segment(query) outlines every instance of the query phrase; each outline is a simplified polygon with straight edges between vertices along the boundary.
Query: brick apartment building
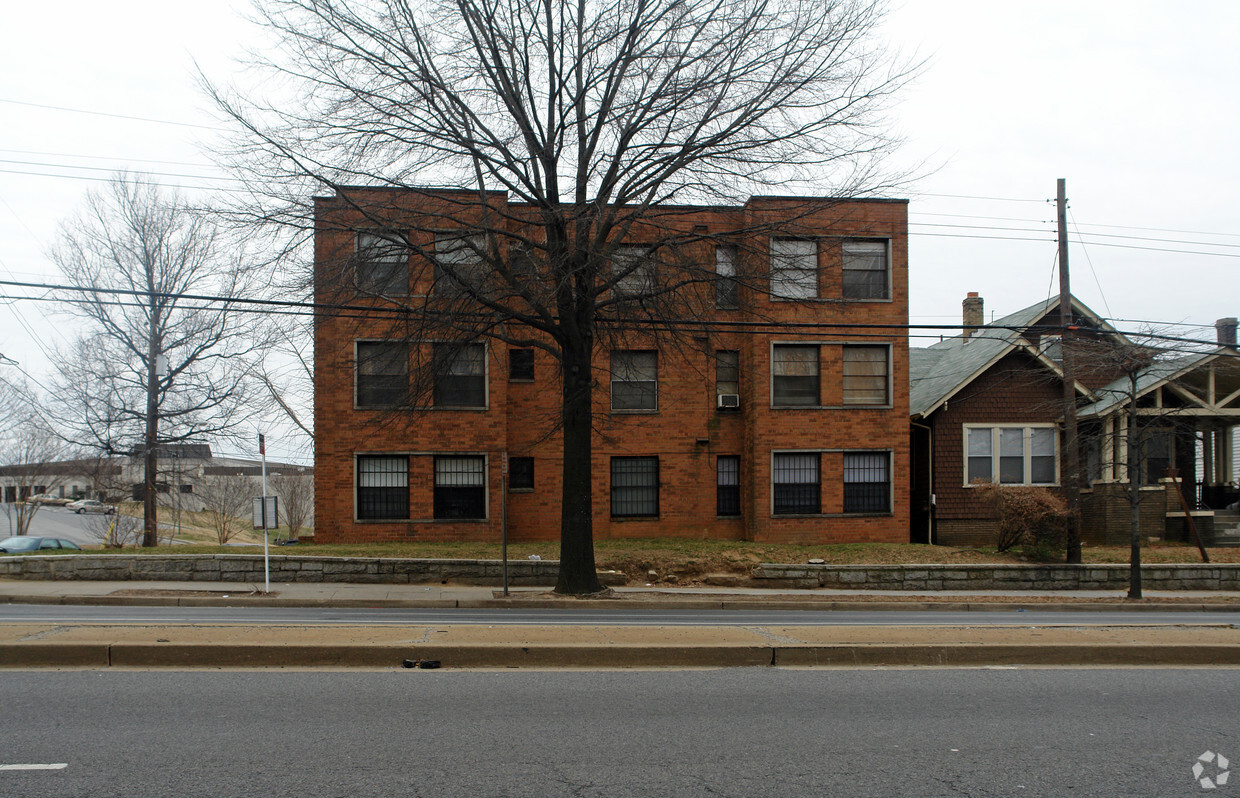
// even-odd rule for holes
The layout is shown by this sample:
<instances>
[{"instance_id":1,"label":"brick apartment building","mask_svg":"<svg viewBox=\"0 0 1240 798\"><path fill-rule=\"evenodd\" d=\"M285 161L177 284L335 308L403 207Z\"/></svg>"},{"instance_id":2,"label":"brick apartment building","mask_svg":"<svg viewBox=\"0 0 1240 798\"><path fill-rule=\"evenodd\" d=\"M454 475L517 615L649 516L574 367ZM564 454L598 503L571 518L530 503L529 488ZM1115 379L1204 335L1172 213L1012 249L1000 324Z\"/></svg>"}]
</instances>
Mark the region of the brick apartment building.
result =
<instances>
[{"instance_id":1,"label":"brick apartment building","mask_svg":"<svg viewBox=\"0 0 1240 798\"><path fill-rule=\"evenodd\" d=\"M697 330L671 339L637 325L600 343L594 354L593 514L595 538L686 537L784 542L907 541L909 536L907 281L907 202L879 199L754 198L741 206L660 208L658 222L634 225L614 258L633 257L657 227L661 239L681 242L651 259L654 271L666 260L695 264L714 279L686 288L706 298ZM412 332L391 309L406 303L415 308L445 289L436 276L435 260L468 258L460 242L481 227L482 203L467 191L346 189L316 201L316 301L349 308L319 316L315 331L316 537L320 542L391 540L499 540L505 516L510 540L551 540L559 537L562 442L556 428L561 396L558 361L545 349L490 337L448 343L427 326ZM534 212L492 193L486 210L506 227L500 248L527 236L520 221ZM433 364L431 383L418 388L419 363ZM633 280L657 279L639 270Z\"/></svg>"}]
</instances>

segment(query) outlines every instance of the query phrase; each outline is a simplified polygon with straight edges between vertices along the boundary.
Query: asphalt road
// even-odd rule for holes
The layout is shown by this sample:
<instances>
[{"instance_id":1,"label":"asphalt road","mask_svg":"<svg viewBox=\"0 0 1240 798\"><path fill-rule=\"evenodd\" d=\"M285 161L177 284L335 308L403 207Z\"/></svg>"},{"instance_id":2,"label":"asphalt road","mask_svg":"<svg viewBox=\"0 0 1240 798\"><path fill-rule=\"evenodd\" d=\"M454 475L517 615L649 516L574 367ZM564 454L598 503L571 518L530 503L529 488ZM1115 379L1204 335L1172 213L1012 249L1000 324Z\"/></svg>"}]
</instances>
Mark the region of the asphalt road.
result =
<instances>
[{"instance_id":1,"label":"asphalt road","mask_svg":"<svg viewBox=\"0 0 1240 798\"><path fill-rule=\"evenodd\" d=\"M1205 791L1191 769L1209 751L1200 777L1218 777L1216 754L1240 758L1240 699L1235 670L1028 670L765 670L485 672L402 670L379 672L5 672L0 680L0 796L68 796L522 796L635 797L666 796L1163 796L1228 795L1239 783Z\"/></svg>"},{"instance_id":2,"label":"asphalt road","mask_svg":"<svg viewBox=\"0 0 1240 798\"><path fill-rule=\"evenodd\" d=\"M232 623L286 625L450 625L454 624L628 626L739 626L856 625L860 626L981 625L1079 625L1240 624L1240 612L1098 611L984 611L972 612L886 609L879 611L708 610L576 609L435 609L273 608L251 607L159 607L64 605L0 604L0 622L113 623Z\"/></svg>"}]
</instances>

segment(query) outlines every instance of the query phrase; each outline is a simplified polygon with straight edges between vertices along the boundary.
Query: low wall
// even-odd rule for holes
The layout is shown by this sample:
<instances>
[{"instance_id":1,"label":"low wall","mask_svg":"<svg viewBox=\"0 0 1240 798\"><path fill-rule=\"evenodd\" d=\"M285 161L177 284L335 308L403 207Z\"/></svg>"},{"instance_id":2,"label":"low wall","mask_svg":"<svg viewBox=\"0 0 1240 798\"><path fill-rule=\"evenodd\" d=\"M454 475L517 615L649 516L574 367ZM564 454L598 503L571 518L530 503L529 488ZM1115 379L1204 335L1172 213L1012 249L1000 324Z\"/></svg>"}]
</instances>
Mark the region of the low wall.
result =
<instances>
[{"instance_id":1,"label":"low wall","mask_svg":"<svg viewBox=\"0 0 1240 798\"><path fill-rule=\"evenodd\" d=\"M263 583L264 579L263 555L111 555L61 555L0 557L0 578L49 580L180 581ZM274 582L425 583L453 582L484 585L500 585L503 580L503 562L498 560L468 560L322 557L271 555L270 560L270 579ZM554 586L558 576L558 561L510 560L508 566L510 584Z\"/></svg>"},{"instance_id":2,"label":"low wall","mask_svg":"<svg viewBox=\"0 0 1240 798\"><path fill-rule=\"evenodd\" d=\"M823 588L877 590L1119 590L1128 587L1128 565L809 565L761 564L752 568L750 586L804 589ZM264 576L262 555L81 555L0 556L0 578L43 580L175 581L262 583ZM273 582L416 583L450 582L480 585L502 584L502 562L497 560L467 560L325 557L274 555L270 559L270 577ZM1144 588L1154 590L1207 590L1240 591L1240 564L1146 564L1142 569ZM512 585L551 586L558 579L558 560L510 560L509 580ZM625 584L623 574L600 571L600 580L607 585Z\"/></svg>"},{"instance_id":3,"label":"low wall","mask_svg":"<svg viewBox=\"0 0 1240 798\"><path fill-rule=\"evenodd\" d=\"M946 565L794 565L760 564L753 569L752 575L755 586L779 588L820 588L883 590L1119 590L1129 587L1129 565L1008 565L1004 564ZM1152 590L1240 591L1240 564L1143 564L1142 569L1142 588Z\"/></svg>"}]
</instances>

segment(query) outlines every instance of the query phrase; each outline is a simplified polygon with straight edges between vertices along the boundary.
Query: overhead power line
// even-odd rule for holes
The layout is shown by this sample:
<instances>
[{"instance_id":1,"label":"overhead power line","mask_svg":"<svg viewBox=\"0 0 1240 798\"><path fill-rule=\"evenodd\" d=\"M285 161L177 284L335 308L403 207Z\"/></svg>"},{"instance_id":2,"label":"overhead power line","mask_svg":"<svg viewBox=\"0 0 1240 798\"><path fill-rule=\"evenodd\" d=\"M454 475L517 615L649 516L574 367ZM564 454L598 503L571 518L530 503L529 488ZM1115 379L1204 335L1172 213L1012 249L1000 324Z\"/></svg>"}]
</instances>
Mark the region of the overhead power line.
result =
<instances>
[{"instance_id":1,"label":"overhead power line","mask_svg":"<svg viewBox=\"0 0 1240 798\"><path fill-rule=\"evenodd\" d=\"M224 130L218 127L199 124L132 115L122 114L61 106L0 98L0 103L32 107L63 112L90 115L151 123L220 131Z\"/></svg>"}]
</instances>

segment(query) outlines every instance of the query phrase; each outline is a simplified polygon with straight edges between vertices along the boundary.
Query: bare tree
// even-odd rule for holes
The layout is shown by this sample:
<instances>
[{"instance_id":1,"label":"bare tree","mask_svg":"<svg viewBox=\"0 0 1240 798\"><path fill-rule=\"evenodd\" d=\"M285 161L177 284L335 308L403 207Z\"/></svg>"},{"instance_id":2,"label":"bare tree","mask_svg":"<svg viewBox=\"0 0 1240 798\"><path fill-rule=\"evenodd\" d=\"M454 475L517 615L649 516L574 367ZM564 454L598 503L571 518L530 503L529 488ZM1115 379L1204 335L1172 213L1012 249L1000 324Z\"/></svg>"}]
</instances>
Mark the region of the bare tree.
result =
<instances>
[{"instance_id":1,"label":"bare tree","mask_svg":"<svg viewBox=\"0 0 1240 798\"><path fill-rule=\"evenodd\" d=\"M228 157L267 204L250 210L253 219L299 231L386 231L373 243L397 260L426 264L425 282L437 285L429 301L385 297L381 278L358 285L347 254L317 274L316 301L337 306L364 296L367 307L397 310L386 337L466 341L488 338L544 351L558 362L561 386L558 427L563 439L560 571L558 593L598 592L593 549L591 438L596 353L610 340L691 344L692 324L713 301L714 262L684 256L686 246L704 239L680 206L687 202L726 203L771 189L853 196L883 187L876 166L891 144L879 127L883 102L909 75L874 40L883 7L874 0L580 0L435 0L419 5L402 0L258 0L258 14L284 45L275 56L259 60L299 95L274 101L208 90L246 133ZM333 190L346 213L316 217L310 196ZM414 368L425 373L452 367L428 350ZM427 185L457 187L456 196L420 192ZM349 186L401 189L395 196ZM808 217L829 203L816 202L801 209ZM446 229L460 232L449 240L432 234Z\"/></svg>"},{"instance_id":2,"label":"bare tree","mask_svg":"<svg viewBox=\"0 0 1240 798\"><path fill-rule=\"evenodd\" d=\"M200 496L214 532L220 545L224 545L239 533L243 520L248 517L254 492L252 480L242 474L210 474L203 477Z\"/></svg>"},{"instance_id":3,"label":"bare tree","mask_svg":"<svg viewBox=\"0 0 1240 798\"><path fill-rule=\"evenodd\" d=\"M224 435L247 420L247 385L251 370L250 358L263 344L255 316L240 315L233 300L247 292L249 275L242 248L224 240L218 226L176 194L157 187L147 179L118 175L103 191L89 193L81 213L65 223L51 255L70 284L83 290L66 304L69 312L87 321L87 330L70 351L63 352L57 391L63 430L74 442L106 454L138 454L144 457L144 546L158 544L156 508L157 454L159 445Z\"/></svg>"},{"instance_id":4,"label":"bare tree","mask_svg":"<svg viewBox=\"0 0 1240 798\"><path fill-rule=\"evenodd\" d=\"M288 472L272 473L267 480L279 499L285 522L288 528L290 540L298 538L300 531L313 525L314 479L309 473Z\"/></svg>"},{"instance_id":5,"label":"bare tree","mask_svg":"<svg viewBox=\"0 0 1240 798\"><path fill-rule=\"evenodd\" d=\"M30 524L40 508L40 503L27 501L31 496L49 492L62 483L65 476L60 462L68 448L52 432L39 414L30 411L13 415L13 420L0 444L0 472L13 489L13 500L0 504L8 521L10 535L27 535Z\"/></svg>"}]
</instances>

